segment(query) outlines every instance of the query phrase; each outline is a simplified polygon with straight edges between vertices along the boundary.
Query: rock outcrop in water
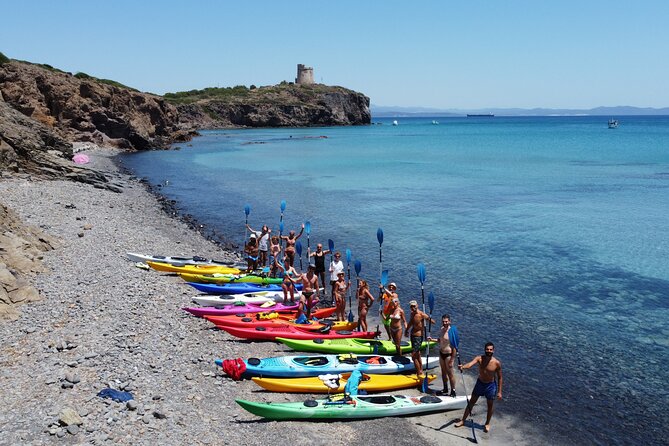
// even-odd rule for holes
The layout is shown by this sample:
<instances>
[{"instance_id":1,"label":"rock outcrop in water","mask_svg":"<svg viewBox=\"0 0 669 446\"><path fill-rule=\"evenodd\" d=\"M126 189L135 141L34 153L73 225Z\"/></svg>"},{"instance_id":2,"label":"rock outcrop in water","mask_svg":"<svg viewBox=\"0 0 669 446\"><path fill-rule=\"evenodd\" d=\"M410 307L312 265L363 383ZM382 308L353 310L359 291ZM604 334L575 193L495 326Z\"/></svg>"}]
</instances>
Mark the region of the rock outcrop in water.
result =
<instances>
[{"instance_id":1,"label":"rock outcrop in water","mask_svg":"<svg viewBox=\"0 0 669 446\"><path fill-rule=\"evenodd\" d=\"M283 83L279 85L248 89L239 86L232 89L211 89L166 95L167 99L177 104L182 122L200 128L223 127L294 127L364 125L371 123L369 98L360 93L340 87L319 84L305 85Z\"/></svg>"}]
</instances>

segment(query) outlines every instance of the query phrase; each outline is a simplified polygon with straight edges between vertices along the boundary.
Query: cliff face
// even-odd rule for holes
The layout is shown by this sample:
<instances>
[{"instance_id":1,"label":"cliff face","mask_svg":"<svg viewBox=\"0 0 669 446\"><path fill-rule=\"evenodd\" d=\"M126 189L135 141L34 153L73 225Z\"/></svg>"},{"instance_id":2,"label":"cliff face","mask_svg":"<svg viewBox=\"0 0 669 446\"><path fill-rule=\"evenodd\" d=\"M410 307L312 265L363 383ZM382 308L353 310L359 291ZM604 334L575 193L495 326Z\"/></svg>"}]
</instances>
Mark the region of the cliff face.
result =
<instances>
[{"instance_id":1,"label":"cliff face","mask_svg":"<svg viewBox=\"0 0 669 446\"><path fill-rule=\"evenodd\" d=\"M185 100L190 103L177 105L183 123L200 128L223 127L294 127L364 125L371 123L371 117L368 98L362 94L340 87L333 87L322 85L302 85L284 84L239 92L235 95L216 97L216 88L209 98L204 91Z\"/></svg>"},{"instance_id":2,"label":"cliff face","mask_svg":"<svg viewBox=\"0 0 669 446\"><path fill-rule=\"evenodd\" d=\"M180 125L176 108L159 97L100 82L90 78L81 79L70 74L26 63L13 61L0 66L0 92L8 104L25 115L53 130L61 138L71 141L83 141L116 146L128 149L145 149L165 146L172 142L187 139L193 134Z\"/></svg>"}]
</instances>

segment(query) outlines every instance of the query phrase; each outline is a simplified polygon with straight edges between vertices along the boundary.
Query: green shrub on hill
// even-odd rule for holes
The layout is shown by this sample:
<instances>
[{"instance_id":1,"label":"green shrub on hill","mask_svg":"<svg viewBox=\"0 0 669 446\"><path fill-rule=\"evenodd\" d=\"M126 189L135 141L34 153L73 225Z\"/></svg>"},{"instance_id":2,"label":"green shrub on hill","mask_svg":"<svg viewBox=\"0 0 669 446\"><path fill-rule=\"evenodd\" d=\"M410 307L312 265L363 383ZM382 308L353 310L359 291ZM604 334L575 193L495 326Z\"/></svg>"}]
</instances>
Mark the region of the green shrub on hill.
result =
<instances>
[{"instance_id":1,"label":"green shrub on hill","mask_svg":"<svg viewBox=\"0 0 669 446\"><path fill-rule=\"evenodd\" d=\"M113 80L97 78L93 76L88 75L87 73L82 72L78 72L73 76L77 78L89 80L122 88L134 91L139 91L135 89Z\"/></svg>"},{"instance_id":2,"label":"green shrub on hill","mask_svg":"<svg viewBox=\"0 0 669 446\"><path fill-rule=\"evenodd\" d=\"M1 52L0 53L0 65L1 65L10 61L11 60L7 57Z\"/></svg>"}]
</instances>

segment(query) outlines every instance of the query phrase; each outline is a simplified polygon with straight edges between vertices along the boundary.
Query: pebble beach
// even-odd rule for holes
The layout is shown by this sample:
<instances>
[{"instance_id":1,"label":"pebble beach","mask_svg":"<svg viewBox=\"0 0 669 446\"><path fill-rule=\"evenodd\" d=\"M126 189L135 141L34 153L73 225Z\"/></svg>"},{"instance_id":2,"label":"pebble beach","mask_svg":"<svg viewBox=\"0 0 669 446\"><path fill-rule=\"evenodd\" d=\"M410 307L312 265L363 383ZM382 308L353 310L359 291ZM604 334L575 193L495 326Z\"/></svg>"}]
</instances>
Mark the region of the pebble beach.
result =
<instances>
[{"instance_id":1,"label":"pebble beach","mask_svg":"<svg viewBox=\"0 0 669 446\"><path fill-rule=\"evenodd\" d=\"M84 184L64 181L34 181L27 177L3 178L0 188L4 203L18 213L24 221L61 240L63 246L44 254L44 264L50 270L34 279L43 300L21 307L21 317L15 321L0 321L0 445L27 444L103 444L152 445L205 444L266 445L274 442L321 445L412 445L419 444L452 445L471 444L471 428L454 429L453 425L462 413L457 411L417 417L330 423L288 422L268 422L246 412L234 402L235 397L261 401L300 401L307 395L268 393L249 381L231 381L214 362L215 358L262 357L290 354L287 348L274 342L242 342L181 310L195 293L177 276L139 269L125 257L127 252L173 255L194 255L225 260L238 260L236 253L227 252L182 221L169 216L144 183L121 172L114 163L114 149L98 149L87 153L92 162L87 166L103 173L122 190L121 194ZM534 444L529 428L503 413L503 401L494 417L491 433L480 430L486 411L480 404L475 411L479 444ZM134 399L126 404L95 396L106 387L132 393ZM468 373L467 388L470 392L474 374ZM416 389L396 393L418 394ZM465 394L460 383L457 394Z\"/></svg>"}]
</instances>

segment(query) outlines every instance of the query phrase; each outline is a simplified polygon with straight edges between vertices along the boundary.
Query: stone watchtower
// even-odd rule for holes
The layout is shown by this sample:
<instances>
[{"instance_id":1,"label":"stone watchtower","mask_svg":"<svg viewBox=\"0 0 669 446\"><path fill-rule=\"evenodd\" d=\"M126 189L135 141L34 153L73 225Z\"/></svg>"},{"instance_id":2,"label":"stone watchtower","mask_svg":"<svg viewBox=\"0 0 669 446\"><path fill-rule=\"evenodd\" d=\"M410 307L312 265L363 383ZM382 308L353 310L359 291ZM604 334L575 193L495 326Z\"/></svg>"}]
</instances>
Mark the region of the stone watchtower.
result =
<instances>
[{"instance_id":1,"label":"stone watchtower","mask_svg":"<svg viewBox=\"0 0 669 446\"><path fill-rule=\"evenodd\" d=\"M297 64L297 76L295 80L295 84L306 85L314 84L313 69L312 67L308 67L303 64Z\"/></svg>"}]
</instances>

